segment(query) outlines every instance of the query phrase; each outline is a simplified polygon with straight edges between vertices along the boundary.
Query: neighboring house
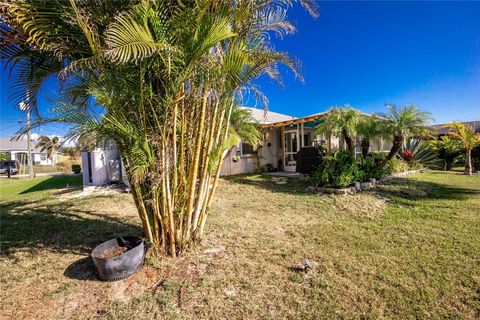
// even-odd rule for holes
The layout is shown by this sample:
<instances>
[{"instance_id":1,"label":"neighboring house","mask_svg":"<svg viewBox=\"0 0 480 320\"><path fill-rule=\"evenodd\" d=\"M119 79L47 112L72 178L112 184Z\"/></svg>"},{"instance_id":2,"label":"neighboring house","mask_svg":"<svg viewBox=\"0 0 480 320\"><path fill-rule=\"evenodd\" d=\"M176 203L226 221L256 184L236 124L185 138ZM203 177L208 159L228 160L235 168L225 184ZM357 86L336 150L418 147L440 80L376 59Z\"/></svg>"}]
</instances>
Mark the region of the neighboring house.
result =
<instances>
[{"instance_id":1,"label":"neighboring house","mask_svg":"<svg viewBox=\"0 0 480 320\"><path fill-rule=\"evenodd\" d=\"M437 124L432 126L437 133L438 137L445 136L451 130L450 125L453 123L449 122L451 123ZM473 128L474 128L475 131L480 133L480 120L476 120L472 121L468 121L460 122Z\"/></svg>"},{"instance_id":2,"label":"neighboring house","mask_svg":"<svg viewBox=\"0 0 480 320\"><path fill-rule=\"evenodd\" d=\"M264 139L262 146L255 152L251 146L245 143L240 143L230 151L223 163L221 170L221 175L229 175L249 173L255 172L261 165L271 164L276 170L294 172L296 171L296 162L294 156L302 147L323 145L329 150L338 150L344 148L344 141L335 136L329 138L315 134L316 128L328 112L323 112L300 118L290 116L269 111L265 113L264 109L246 108L252 111L252 116L256 119L262 128ZM125 179L124 171L118 151L112 143L107 146L90 152L82 152L82 166L84 173L84 185L91 185L98 186ZM391 147L391 142L381 141L380 146L372 145L370 151L389 151ZM359 141L356 152L360 153Z\"/></svg>"},{"instance_id":3,"label":"neighboring house","mask_svg":"<svg viewBox=\"0 0 480 320\"><path fill-rule=\"evenodd\" d=\"M4 155L8 158L12 160L17 160L23 165L28 165L28 153L27 140L21 140L13 141L9 138L0 138L0 153ZM41 152L41 148L37 148L34 141L31 141L31 150L33 162L34 165L52 165L56 164L59 158L62 154L59 152L55 152L52 159L48 159L46 150L42 151Z\"/></svg>"}]
</instances>

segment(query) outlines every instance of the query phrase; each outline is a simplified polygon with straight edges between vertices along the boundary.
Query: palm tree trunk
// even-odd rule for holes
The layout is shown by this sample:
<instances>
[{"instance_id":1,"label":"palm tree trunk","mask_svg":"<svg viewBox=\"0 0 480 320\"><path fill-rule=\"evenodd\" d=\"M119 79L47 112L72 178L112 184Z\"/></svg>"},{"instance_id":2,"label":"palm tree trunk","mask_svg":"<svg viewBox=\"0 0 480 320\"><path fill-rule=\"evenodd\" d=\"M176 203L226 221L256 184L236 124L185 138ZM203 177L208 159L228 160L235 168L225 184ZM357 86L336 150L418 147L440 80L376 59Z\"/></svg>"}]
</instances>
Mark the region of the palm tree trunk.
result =
<instances>
[{"instance_id":1,"label":"palm tree trunk","mask_svg":"<svg viewBox=\"0 0 480 320\"><path fill-rule=\"evenodd\" d=\"M472 164L471 153L471 149L467 149L466 152L466 161L465 170L465 174L472 175Z\"/></svg>"},{"instance_id":2,"label":"palm tree trunk","mask_svg":"<svg viewBox=\"0 0 480 320\"><path fill-rule=\"evenodd\" d=\"M385 160L385 163L391 160L397 153L400 149L402 144L403 137L400 135L395 135L394 138L392 146L390 151L387 156Z\"/></svg>"},{"instance_id":3,"label":"palm tree trunk","mask_svg":"<svg viewBox=\"0 0 480 320\"><path fill-rule=\"evenodd\" d=\"M346 144L347 149L353 156L354 154L354 145L352 137L351 138L345 129L343 129L342 132L343 137Z\"/></svg>"},{"instance_id":4,"label":"palm tree trunk","mask_svg":"<svg viewBox=\"0 0 480 320\"><path fill-rule=\"evenodd\" d=\"M362 157L365 158L367 157L369 151L370 145L370 141L367 139L362 139L361 146Z\"/></svg>"},{"instance_id":5,"label":"palm tree trunk","mask_svg":"<svg viewBox=\"0 0 480 320\"><path fill-rule=\"evenodd\" d=\"M394 135L393 143L390 151L384 160L379 162L378 163L375 167L375 169L378 169L383 167L389 161L393 159L393 158L397 153L400 150L403 138L401 135L396 135L395 137Z\"/></svg>"}]
</instances>

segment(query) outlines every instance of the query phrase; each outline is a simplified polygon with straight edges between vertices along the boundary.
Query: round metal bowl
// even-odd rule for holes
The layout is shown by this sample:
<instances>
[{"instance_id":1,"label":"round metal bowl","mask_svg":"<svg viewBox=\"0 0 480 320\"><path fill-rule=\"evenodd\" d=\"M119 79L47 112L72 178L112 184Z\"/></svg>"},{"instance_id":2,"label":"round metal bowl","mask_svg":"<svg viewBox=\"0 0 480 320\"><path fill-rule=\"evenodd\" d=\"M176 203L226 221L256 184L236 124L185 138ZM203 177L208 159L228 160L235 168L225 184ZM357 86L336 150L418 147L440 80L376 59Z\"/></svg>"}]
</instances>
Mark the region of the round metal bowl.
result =
<instances>
[{"instance_id":1,"label":"round metal bowl","mask_svg":"<svg viewBox=\"0 0 480 320\"><path fill-rule=\"evenodd\" d=\"M135 273L144 264L145 250L144 241L141 237L133 236L127 236L109 240L95 247L91 254L94 263L100 279L107 281L111 281L120 280L128 277ZM114 249L121 248L126 251L118 255L111 257L105 257L105 254Z\"/></svg>"}]
</instances>

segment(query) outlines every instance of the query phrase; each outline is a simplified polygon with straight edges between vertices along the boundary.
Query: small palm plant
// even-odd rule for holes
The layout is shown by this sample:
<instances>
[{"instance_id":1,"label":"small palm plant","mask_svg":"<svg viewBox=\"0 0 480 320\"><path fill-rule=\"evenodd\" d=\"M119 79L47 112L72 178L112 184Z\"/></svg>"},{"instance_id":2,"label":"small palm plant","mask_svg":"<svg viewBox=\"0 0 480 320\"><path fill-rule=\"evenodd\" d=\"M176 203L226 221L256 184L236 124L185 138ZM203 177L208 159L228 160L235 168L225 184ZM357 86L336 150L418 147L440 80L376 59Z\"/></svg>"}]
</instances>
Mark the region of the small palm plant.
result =
<instances>
[{"instance_id":1,"label":"small palm plant","mask_svg":"<svg viewBox=\"0 0 480 320\"><path fill-rule=\"evenodd\" d=\"M459 122L455 122L448 126L453 130L447 133L449 136L459 141L465 151L466 161L464 170L465 174L472 175L472 151L476 146L480 145L480 133L475 132L475 130L470 126Z\"/></svg>"},{"instance_id":2,"label":"small palm plant","mask_svg":"<svg viewBox=\"0 0 480 320\"><path fill-rule=\"evenodd\" d=\"M348 106L343 107L334 107L328 112L325 118L318 127L316 132L317 134L326 135L330 139L332 135L341 137L345 144L348 151L353 155L355 148L355 140L357 133L357 127L360 117L360 113L356 110Z\"/></svg>"},{"instance_id":3,"label":"small palm plant","mask_svg":"<svg viewBox=\"0 0 480 320\"><path fill-rule=\"evenodd\" d=\"M361 139L361 147L362 157L365 158L367 157L370 147L372 143L379 145L381 142L382 138L386 136L384 129L384 124L383 120L376 116L372 115L373 116L362 116L359 121L357 125L357 132Z\"/></svg>"},{"instance_id":4,"label":"small palm plant","mask_svg":"<svg viewBox=\"0 0 480 320\"><path fill-rule=\"evenodd\" d=\"M458 140L452 138L448 136L441 136L439 140L432 140L430 143L430 147L437 155L443 163L443 170L447 171L450 170L455 162L456 158L458 158L463 151L461 145Z\"/></svg>"},{"instance_id":5,"label":"small palm plant","mask_svg":"<svg viewBox=\"0 0 480 320\"><path fill-rule=\"evenodd\" d=\"M428 126L432 119L430 113L423 111L412 105L401 107L393 105L387 105L389 112L386 116L385 127L385 131L392 139L392 147L385 160L384 164L390 160L398 153L402 146L409 138L417 136L427 135L431 132Z\"/></svg>"},{"instance_id":6,"label":"small palm plant","mask_svg":"<svg viewBox=\"0 0 480 320\"><path fill-rule=\"evenodd\" d=\"M51 137L44 135L42 135L37 142L36 145L37 148L41 148L41 152L45 151L46 149L47 153L47 159L51 159L51 164L53 167L54 163L54 159L55 153L61 146L61 142L59 138L60 137L55 136Z\"/></svg>"}]
</instances>

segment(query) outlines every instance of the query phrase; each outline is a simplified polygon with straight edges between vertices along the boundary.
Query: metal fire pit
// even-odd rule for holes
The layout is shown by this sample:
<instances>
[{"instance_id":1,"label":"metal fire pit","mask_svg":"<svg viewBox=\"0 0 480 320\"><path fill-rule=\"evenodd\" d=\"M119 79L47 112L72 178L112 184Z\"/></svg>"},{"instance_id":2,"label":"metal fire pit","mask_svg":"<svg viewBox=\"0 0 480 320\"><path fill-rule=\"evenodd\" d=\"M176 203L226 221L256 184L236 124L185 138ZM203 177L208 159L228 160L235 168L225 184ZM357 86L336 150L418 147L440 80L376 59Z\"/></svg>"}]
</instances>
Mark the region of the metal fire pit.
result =
<instances>
[{"instance_id":1,"label":"metal fire pit","mask_svg":"<svg viewBox=\"0 0 480 320\"><path fill-rule=\"evenodd\" d=\"M125 237L121 237L107 241L94 248L91 255L100 279L107 281L114 281L123 279L128 277L135 273L143 264L145 255L145 248L143 239L141 237L133 236L127 236ZM116 248L120 248L123 247L128 251L126 251L116 256L110 257L104 257L104 254Z\"/></svg>"}]
</instances>

